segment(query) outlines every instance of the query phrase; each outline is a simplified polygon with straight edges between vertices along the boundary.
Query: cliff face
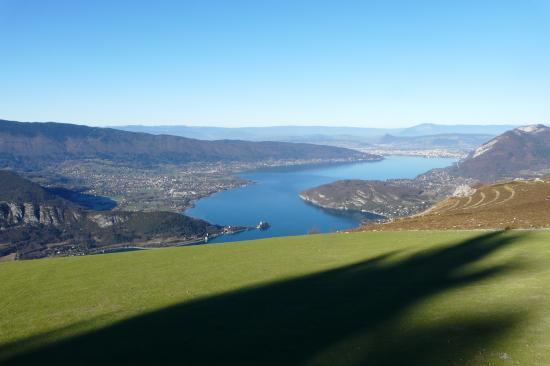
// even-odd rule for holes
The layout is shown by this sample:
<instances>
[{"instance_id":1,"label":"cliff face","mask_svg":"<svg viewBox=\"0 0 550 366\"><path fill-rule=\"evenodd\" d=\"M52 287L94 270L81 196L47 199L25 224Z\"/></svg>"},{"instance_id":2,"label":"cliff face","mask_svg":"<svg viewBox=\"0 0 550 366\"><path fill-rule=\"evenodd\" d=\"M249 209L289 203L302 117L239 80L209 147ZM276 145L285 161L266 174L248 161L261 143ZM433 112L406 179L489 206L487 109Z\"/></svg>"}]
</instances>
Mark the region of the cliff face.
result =
<instances>
[{"instance_id":1,"label":"cliff face","mask_svg":"<svg viewBox=\"0 0 550 366\"><path fill-rule=\"evenodd\" d=\"M10 227L22 225L31 225L35 224L59 226L78 221L81 217L81 213L73 209L69 209L62 206L54 206L47 204L38 204L30 202L19 203L17 202L0 202L0 230L4 230Z\"/></svg>"},{"instance_id":2,"label":"cliff face","mask_svg":"<svg viewBox=\"0 0 550 366\"><path fill-rule=\"evenodd\" d=\"M39 185L25 179L10 171L0 170L0 230L21 226L32 225L60 226L73 224L82 218L83 210L73 205L69 202L51 193Z\"/></svg>"},{"instance_id":3,"label":"cliff face","mask_svg":"<svg viewBox=\"0 0 550 366\"><path fill-rule=\"evenodd\" d=\"M37 258L50 255L77 254L85 254L101 248L122 243L132 243L132 245L147 245L151 241L155 241L155 245L162 245L166 243L191 240L220 232L222 227L211 225L207 222L171 212L138 212L110 211L100 212L81 208L68 201L53 194L39 185L24 179L12 172L0 170L0 257L15 254L19 259Z\"/></svg>"}]
</instances>

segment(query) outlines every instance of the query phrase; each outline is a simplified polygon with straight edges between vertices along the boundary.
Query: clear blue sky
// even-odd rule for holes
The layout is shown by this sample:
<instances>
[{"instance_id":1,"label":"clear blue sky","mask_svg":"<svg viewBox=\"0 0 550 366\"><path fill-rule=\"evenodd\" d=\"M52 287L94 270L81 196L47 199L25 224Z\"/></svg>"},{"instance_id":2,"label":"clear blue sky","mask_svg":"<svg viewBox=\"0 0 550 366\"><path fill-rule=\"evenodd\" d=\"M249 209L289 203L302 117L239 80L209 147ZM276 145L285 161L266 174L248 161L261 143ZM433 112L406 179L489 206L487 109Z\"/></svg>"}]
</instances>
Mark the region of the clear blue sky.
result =
<instances>
[{"instance_id":1,"label":"clear blue sky","mask_svg":"<svg viewBox=\"0 0 550 366\"><path fill-rule=\"evenodd\" d=\"M402 126L425 122L442 123L547 123L550 119L550 0L328 1L270 1L256 0L194 1L0 0L0 118L28 121L62 121L95 125L138 124L176 124L238 126L292 124L311 125Z\"/></svg>"}]
</instances>

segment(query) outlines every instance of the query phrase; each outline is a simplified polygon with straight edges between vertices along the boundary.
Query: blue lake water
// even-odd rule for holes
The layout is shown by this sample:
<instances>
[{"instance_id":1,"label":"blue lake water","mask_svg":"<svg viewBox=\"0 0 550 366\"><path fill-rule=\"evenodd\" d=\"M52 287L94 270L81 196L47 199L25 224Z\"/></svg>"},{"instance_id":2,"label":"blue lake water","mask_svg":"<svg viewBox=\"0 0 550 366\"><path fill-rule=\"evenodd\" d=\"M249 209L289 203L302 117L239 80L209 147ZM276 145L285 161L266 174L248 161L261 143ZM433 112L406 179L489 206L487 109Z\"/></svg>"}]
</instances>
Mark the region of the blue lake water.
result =
<instances>
[{"instance_id":1,"label":"blue lake water","mask_svg":"<svg viewBox=\"0 0 550 366\"><path fill-rule=\"evenodd\" d=\"M322 232L331 232L356 227L366 218L364 215L335 212L317 208L301 200L298 195L302 191L323 184L342 179L376 179L381 180L399 178L412 178L431 169L444 167L452 164L457 159L445 158L434 158L390 156L382 161L376 162L333 165L274 168L252 171L239 174L242 178L255 182L247 186L218 193L197 201L194 207L187 210L185 214L222 225L254 226L261 220L268 221L272 227L264 231L255 230L216 238L211 242L227 242L271 237L307 234L312 229Z\"/></svg>"}]
</instances>

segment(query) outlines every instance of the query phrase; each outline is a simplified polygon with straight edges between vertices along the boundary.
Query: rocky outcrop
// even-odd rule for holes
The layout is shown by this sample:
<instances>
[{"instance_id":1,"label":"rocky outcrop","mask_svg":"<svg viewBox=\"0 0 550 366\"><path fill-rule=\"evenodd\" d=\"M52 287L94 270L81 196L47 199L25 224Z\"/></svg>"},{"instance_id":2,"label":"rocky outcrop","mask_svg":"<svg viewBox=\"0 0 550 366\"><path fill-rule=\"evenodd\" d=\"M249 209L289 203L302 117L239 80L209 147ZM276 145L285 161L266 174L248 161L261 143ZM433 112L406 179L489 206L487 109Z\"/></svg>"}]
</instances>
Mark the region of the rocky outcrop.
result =
<instances>
[{"instance_id":1,"label":"rocky outcrop","mask_svg":"<svg viewBox=\"0 0 550 366\"><path fill-rule=\"evenodd\" d=\"M101 228L111 227L115 225L121 224L125 222L129 219L127 215L116 214L114 215L107 215L100 213L92 214L87 217Z\"/></svg>"},{"instance_id":2,"label":"rocky outcrop","mask_svg":"<svg viewBox=\"0 0 550 366\"><path fill-rule=\"evenodd\" d=\"M74 212L63 207L32 203L28 202L21 203L13 202L0 202L0 228L4 228L21 225L48 225L59 226L65 224L68 219L72 221L77 219L81 216L80 213ZM67 218L66 214L70 214Z\"/></svg>"},{"instance_id":3,"label":"rocky outcrop","mask_svg":"<svg viewBox=\"0 0 550 366\"><path fill-rule=\"evenodd\" d=\"M205 221L170 212L158 212L98 211L86 210L56 195L37 184L25 179L10 171L0 171L0 256L15 256L20 259L38 258L51 255L81 255L124 243L141 246L153 245L158 246L173 245L183 242L196 242L208 235L219 235L222 231L222 227L210 224Z\"/></svg>"}]
</instances>

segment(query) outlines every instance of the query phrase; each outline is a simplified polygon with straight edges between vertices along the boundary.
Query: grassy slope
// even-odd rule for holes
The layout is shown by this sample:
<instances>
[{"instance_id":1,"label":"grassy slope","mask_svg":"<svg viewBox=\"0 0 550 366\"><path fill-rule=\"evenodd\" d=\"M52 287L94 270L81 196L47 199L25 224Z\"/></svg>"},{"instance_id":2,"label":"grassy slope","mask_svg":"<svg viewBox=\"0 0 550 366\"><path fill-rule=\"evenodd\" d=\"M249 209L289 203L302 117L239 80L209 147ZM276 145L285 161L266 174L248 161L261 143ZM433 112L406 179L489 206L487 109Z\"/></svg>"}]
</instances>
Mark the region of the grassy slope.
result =
<instances>
[{"instance_id":1,"label":"grassy slope","mask_svg":"<svg viewBox=\"0 0 550 366\"><path fill-rule=\"evenodd\" d=\"M382 232L324 235L266 240L254 242L156 250L85 257L62 258L0 264L0 359L20 354L11 360L13 364L39 362L106 364L127 361L142 363L176 360L190 364L363 364L366 360L371 364L550 364L550 231L497 233L463 232ZM43 348L48 342L56 342L52 347Z\"/></svg>"}]
</instances>

